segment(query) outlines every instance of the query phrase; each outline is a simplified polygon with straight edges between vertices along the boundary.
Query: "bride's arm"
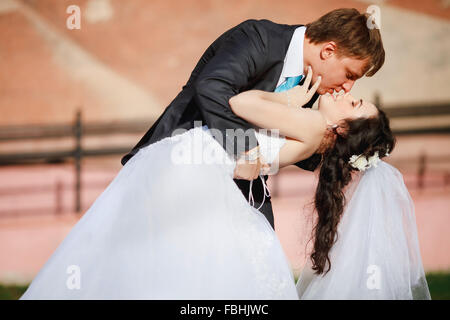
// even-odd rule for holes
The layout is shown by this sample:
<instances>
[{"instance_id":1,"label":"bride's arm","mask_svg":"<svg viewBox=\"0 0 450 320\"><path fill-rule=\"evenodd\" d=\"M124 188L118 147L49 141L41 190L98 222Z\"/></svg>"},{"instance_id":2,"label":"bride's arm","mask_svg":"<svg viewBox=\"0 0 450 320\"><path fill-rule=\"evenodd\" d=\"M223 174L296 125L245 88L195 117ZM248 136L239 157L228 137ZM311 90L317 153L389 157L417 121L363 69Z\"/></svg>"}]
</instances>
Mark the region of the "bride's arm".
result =
<instances>
[{"instance_id":1,"label":"bride's arm","mask_svg":"<svg viewBox=\"0 0 450 320\"><path fill-rule=\"evenodd\" d=\"M326 124L321 116L316 110L312 110L308 108L295 108L287 106L285 94L278 92L268 92L260 90L248 90L230 98L229 103L231 108L235 114L258 127L270 129L279 129L281 134L303 142L308 142L316 140L318 135L322 135L326 126Z\"/></svg>"}]
</instances>

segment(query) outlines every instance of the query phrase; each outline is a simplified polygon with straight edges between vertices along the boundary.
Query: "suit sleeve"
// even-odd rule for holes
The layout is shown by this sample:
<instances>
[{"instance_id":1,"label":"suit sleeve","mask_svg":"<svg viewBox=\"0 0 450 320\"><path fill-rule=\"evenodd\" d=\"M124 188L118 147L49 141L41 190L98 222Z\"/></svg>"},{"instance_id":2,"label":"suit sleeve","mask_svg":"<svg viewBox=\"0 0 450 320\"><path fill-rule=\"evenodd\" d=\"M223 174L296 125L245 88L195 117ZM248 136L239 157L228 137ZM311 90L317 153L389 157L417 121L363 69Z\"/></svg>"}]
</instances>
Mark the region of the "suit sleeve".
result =
<instances>
[{"instance_id":1,"label":"suit sleeve","mask_svg":"<svg viewBox=\"0 0 450 320\"><path fill-rule=\"evenodd\" d=\"M195 90L194 98L209 128L219 130L222 135L222 141L215 137L222 145L229 155L235 158L240 154L253 148L258 145L253 126L233 113L228 102L231 97L241 92L251 88L250 83L256 78L263 75L267 58L267 36L262 29L255 25L256 20L247 20L229 35L200 73L194 86Z\"/></svg>"}]
</instances>

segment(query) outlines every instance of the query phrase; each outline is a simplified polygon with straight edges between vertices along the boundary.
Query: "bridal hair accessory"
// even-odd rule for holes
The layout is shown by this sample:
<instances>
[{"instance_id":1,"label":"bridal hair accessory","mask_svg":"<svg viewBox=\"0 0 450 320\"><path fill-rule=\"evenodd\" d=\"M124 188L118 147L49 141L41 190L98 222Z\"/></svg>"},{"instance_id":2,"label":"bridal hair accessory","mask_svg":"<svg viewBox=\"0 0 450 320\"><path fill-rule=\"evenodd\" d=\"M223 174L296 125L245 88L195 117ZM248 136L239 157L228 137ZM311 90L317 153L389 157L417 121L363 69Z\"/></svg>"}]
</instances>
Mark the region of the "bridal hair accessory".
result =
<instances>
[{"instance_id":1,"label":"bridal hair accessory","mask_svg":"<svg viewBox=\"0 0 450 320\"><path fill-rule=\"evenodd\" d=\"M363 154L359 155L353 155L348 162L352 167L359 170L360 171L364 171L372 167L377 167L377 165L380 160L378 151L376 151L373 156L372 156L367 159Z\"/></svg>"},{"instance_id":2,"label":"bridal hair accessory","mask_svg":"<svg viewBox=\"0 0 450 320\"><path fill-rule=\"evenodd\" d=\"M339 127L338 126L337 124L332 124L334 125L330 125L329 128L330 129L335 132L337 131L335 130Z\"/></svg>"},{"instance_id":3,"label":"bridal hair accessory","mask_svg":"<svg viewBox=\"0 0 450 320\"><path fill-rule=\"evenodd\" d=\"M380 160L378 151L376 151L373 156L372 156L367 159L363 154L359 155L353 155L348 162L352 167L357 169L360 171L364 171L367 169L371 168L372 166L377 167L377 165ZM389 156L389 147L385 153L385 156Z\"/></svg>"},{"instance_id":4,"label":"bridal hair accessory","mask_svg":"<svg viewBox=\"0 0 450 320\"><path fill-rule=\"evenodd\" d=\"M375 153L375 154L367 159L363 154L359 155L353 155L348 162L352 167L359 170L360 171L364 171L372 166L372 165L376 167L379 160L378 156L378 152Z\"/></svg>"}]
</instances>

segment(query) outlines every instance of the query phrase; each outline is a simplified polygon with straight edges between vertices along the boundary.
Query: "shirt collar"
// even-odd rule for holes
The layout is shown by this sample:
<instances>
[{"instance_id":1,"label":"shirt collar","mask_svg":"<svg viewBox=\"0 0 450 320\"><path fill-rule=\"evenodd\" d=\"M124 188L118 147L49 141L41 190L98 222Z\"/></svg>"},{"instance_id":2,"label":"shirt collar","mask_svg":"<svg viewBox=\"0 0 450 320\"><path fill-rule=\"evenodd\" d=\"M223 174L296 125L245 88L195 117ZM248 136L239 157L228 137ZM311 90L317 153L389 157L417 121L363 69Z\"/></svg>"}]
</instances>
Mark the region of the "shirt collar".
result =
<instances>
[{"instance_id":1,"label":"shirt collar","mask_svg":"<svg viewBox=\"0 0 450 320\"><path fill-rule=\"evenodd\" d=\"M288 77L298 76L303 74L303 48L304 36L306 29L306 25L296 28L291 39L285 58L283 68L281 76L285 78Z\"/></svg>"}]
</instances>

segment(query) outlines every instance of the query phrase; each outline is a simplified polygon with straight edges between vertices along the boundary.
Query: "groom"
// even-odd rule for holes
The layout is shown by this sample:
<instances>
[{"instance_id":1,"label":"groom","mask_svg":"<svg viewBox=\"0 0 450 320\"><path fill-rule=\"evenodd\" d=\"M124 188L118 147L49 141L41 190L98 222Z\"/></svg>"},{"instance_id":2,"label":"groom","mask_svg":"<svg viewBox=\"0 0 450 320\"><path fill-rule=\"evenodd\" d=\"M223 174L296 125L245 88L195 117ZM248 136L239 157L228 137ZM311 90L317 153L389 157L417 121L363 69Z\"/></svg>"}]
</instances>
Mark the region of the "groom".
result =
<instances>
[{"instance_id":1,"label":"groom","mask_svg":"<svg viewBox=\"0 0 450 320\"><path fill-rule=\"evenodd\" d=\"M254 89L269 91L281 91L286 90L302 82L309 64L313 70L313 84L320 75L321 84L313 98L305 107L311 108L319 94L338 92L342 90L349 92L355 81L364 75L371 76L379 70L384 62L384 51L379 30L368 28L367 16L354 9L338 9L328 13L306 26L300 24L296 25L278 24L268 20L247 20L225 32L211 44L203 54L182 90L137 144L121 161L122 166L142 148L171 135L174 130L179 128L190 129L194 127L194 121L201 121L203 125L219 130L224 138L220 143L234 159L248 159L259 146L256 138L251 124L233 114L228 102L231 97L243 91ZM251 177L262 168L258 158L256 161L239 161L234 172L235 182L248 200ZM252 191L255 207L260 207L264 196L264 189L260 178L252 182ZM320 163L320 155L316 155L295 164L302 169L313 171ZM259 209L266 217L270 224L274 227L274 220L270 199L265 199L263 206ZM249 133L244 135L227 135L226 129ZM227 146L234 146L231 150Z\"/></svg>"}]
</instances>

